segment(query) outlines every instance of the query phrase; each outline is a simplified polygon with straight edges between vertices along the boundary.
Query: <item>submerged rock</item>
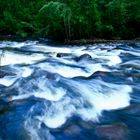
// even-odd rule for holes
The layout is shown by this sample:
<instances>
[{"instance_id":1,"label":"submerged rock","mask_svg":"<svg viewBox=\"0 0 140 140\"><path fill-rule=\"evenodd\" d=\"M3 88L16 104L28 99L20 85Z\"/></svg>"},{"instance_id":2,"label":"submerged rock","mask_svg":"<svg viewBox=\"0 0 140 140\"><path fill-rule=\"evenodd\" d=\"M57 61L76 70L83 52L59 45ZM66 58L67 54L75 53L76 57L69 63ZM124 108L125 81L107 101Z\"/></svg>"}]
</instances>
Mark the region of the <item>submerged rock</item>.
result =
<instances>
[{"instance_id":1,"label":"submerged rock","mask_svg":"<svg viewBox=\"0 0 140 140\"><path fill-rule=\"evenodd\" d=\"M123 123L113 123L115 124L107 125L98 126L95 131L96 134L100 140L128 140L128 132L129 134L128 127Z\"/></svg>"},{"instance_id":2,"label":"submerged rock","mask_svg":"<svg viewBox=\"0 0 140 140\"><path fill-rule=\"evenodd\" d=\"M140 104L138 104L134 103L136 104L131 104L131 106L128 106L128 107L124 109L124 111L126 114L135 115L139 115L140 117Z\"/></svg>"},{"instance_id":3,"label":"submerged rock","mask_svg":"<svg viewBox=\"0 0 140 140\"><path fill-rule=\"evenodd\" d=\"M68 136L74 136L80 134L81 130L80 127L77 126L77 125L73 125L68 127L64 130L64 134Z\"/></svg>"}]
</instances>

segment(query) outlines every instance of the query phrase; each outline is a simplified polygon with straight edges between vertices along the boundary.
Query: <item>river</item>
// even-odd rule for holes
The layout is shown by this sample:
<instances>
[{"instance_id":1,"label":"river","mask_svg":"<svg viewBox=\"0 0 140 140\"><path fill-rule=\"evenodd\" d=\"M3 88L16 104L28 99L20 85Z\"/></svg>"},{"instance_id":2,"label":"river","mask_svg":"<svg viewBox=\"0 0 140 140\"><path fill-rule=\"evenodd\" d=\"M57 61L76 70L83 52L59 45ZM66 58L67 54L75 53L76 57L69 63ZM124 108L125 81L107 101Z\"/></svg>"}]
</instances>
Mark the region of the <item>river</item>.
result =
<instances>
[{"instance_id":1,"label":"river","mask_svg":"<svg viewBox=\"0 0 140 140\"><path fill-rule=\"evenodd\" d=\"M0 134L0 140L138 140L140 136L140 42L132 43L123 42L119 43L105 43L81 45L66 45L36 41L27 40L23 42L5 41L0 41L0 52L1 56L0 61Z\"/></svg>"}]
</instances>

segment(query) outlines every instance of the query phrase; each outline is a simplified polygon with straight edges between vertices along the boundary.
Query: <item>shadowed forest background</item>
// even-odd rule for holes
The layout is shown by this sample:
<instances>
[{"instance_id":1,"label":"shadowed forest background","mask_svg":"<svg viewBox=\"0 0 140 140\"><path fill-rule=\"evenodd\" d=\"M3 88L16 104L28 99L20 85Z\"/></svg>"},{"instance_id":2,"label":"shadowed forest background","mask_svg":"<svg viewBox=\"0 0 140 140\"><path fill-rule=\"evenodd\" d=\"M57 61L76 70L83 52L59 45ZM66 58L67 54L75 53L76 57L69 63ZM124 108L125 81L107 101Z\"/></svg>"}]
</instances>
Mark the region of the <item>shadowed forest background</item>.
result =
<instances>
[{"instance_id":1,"label":"shadowed forest background","mask_svg":"<svg viewBox=\"0 0 140 140\"><path fill-rule=\"evenodd\" d=\"M53 0L55 1L49 0L0 0L0 35L12 35L22 37L45 37L57 40L65 40L88 39L95 39L99 38L108 39L132 39L140 37L140 0Z\"/></svg>"}]
</instances>

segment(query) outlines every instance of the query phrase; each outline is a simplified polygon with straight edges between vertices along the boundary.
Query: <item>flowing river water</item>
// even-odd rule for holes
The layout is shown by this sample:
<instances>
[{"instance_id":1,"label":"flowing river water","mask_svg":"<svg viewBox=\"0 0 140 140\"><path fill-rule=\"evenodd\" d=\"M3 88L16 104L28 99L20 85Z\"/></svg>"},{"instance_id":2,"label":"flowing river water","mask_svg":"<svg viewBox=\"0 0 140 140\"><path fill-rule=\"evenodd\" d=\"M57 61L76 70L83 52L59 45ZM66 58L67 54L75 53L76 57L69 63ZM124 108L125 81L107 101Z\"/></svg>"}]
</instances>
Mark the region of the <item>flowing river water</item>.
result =
<instances>
[{"instance_id":1,"label":"flowing river water","mask_svg":"<svg viewBox=\"0 0 140 140\"><path fill-rule=\"evenodd\" d=\"M50 44L46 42L32 41L19 42L1 41L0 44L0 54L1 52L0 64L0 140L138 140L140 136L140 43L111 43L87 45L75 46L77 45L60 45Z\"/></svg>"}]
</instances>

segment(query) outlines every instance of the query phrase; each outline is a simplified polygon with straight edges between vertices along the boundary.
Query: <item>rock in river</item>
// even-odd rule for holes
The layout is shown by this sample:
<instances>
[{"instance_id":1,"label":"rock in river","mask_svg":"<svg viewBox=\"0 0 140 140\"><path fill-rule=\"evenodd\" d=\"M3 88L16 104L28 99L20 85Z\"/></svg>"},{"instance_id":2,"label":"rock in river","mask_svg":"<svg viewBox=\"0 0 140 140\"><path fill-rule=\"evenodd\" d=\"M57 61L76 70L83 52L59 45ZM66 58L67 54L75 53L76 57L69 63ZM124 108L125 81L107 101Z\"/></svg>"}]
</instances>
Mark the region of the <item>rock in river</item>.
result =
<instances>
[{"instance_id":1,"label":"rock in river","mask_svg":"<svg viewBox=\"0 0 140 140\"><path fill-rule=\"evenodd\" d=\"M98 136L100 140L128 140L128 132L129 134L127 126L123 123L113 123L115 124L107 125L98 126L95 131L96 135Z\"/></svg>"}]
</instances>

